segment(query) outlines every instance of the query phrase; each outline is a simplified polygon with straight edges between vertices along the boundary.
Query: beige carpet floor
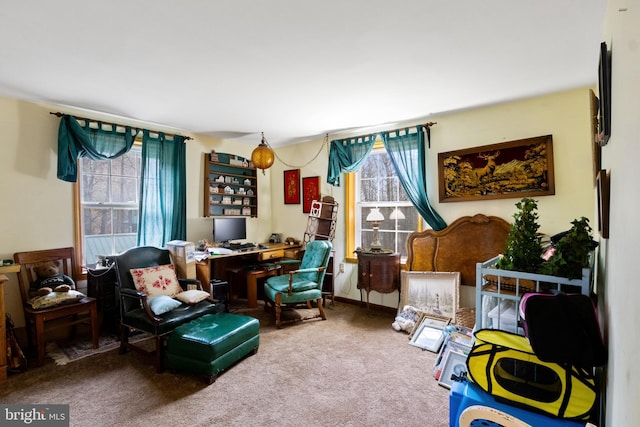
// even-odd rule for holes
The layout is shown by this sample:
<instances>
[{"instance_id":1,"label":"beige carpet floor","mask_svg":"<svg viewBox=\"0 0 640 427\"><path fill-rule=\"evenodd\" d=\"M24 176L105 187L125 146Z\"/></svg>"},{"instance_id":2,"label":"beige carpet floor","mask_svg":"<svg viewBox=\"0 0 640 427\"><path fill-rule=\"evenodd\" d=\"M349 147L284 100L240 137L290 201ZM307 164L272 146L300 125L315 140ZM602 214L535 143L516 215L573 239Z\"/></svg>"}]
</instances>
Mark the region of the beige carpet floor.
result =
<instances>
[{"instance_id":1,"label":"beige carpet floor","mask_svg":"<svg viewBox=\"0 0 640 427\"><path fill-rule=\"evenodd\" d=\"M326 309L328 321L314 320L288 325L278 331L273 324L273 313L264 311L262 307L252 310L231 310L259 318L261 322L261 345L257 354L245 359L222 374L213 385L208 385L200 378L178 372L157 373L147 360L133 352L120 356L115 349L60 366L49 359L47 365L18 374L10 374L8 382L0 387L0 399L3 403L70 404L71 426L383 426L418 425L438 427L448 425L448 390L438 385L431 375L435 354L409 345L407 335L392 330L393 314L371 311L358 306L337 302L334 307Z\"/></svg>"}]
</instances>

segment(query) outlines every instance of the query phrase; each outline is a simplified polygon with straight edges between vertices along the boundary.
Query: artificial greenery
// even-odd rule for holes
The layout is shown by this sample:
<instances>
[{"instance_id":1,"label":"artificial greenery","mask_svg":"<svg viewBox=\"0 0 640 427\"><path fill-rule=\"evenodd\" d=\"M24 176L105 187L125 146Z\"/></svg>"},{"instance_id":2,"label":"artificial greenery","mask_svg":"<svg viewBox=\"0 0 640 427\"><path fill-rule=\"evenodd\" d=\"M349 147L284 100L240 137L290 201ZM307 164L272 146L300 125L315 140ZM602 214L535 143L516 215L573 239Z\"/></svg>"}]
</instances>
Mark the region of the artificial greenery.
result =
<instances>
[{"instance_id":1,"label":"artificial greenery","mask_svg":"<svg viewBox=\"0 0 640 427\"><path fill-rule=\"evenodd\" d=\"M592 229L587 218L582 217L571 222L572 226L554 245L555 251L552 257L542 265L541 273L556 276L566 277L570 279L578 279L582 277L582 269L589 266L589 260L590 254L597 246L597 242L593 241L591 235Z\"/></svg>"},{"instance_id":2,"label":"artificial greenery","mask_svg":"<svg viewBox=\"0 0 640 427\"><path fill-rule=\"evenodd\" d=\"M510 225L510 229L506 241L506 247L502 257L498 261L497 265L498 269L513 270L534 273L538 273L543 260L541 256L543 251L540 235L538 233L539 225L537 222L538 218L537 209L537 202L531 198L524 198L519 202L515 204L519 211L513 215L515 222Z\"/></svg>"}]
</instances>

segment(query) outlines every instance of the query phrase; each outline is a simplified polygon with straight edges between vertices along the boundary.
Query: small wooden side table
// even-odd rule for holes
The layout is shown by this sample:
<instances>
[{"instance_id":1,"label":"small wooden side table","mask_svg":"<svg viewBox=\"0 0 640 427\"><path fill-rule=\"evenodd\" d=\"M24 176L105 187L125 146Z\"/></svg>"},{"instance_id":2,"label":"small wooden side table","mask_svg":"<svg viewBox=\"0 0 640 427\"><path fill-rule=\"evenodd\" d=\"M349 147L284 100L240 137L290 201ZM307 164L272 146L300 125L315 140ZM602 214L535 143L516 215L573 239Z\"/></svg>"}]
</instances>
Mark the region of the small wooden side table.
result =
<instances>
[{"instance_id":1,"label":"small wooden side table","mask_svg":"<svg viewBox=\"0 0 640 427\"><path fill-rule=\"evenodd\" d=\"M374 291L386 294L400 289L400 254L381 251L357 251L358 265L358 276L357 287L361 292L361 303L362 301L362 290L366 290L367 302L367 309L369 309L369 292Z\"/></svg>"}]
</instances>

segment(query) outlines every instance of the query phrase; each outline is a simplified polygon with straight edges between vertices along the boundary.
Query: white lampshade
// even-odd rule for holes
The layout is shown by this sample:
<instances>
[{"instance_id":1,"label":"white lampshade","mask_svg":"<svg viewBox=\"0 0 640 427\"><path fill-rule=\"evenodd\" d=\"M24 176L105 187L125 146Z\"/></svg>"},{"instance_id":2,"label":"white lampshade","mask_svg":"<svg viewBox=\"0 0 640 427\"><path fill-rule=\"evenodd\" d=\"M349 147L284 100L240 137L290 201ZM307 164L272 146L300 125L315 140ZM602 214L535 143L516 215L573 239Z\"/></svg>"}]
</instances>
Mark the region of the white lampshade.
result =
<instances>
[{"instance_id":1,"label":"white lampshade","mask_svg":"<svg viewBox=\"0 0 640 427\"><path fill-rule=\"evenodd\" d=\"M371 221L369 222L378 221L383 221L384 217L380 211L379 208L372 208L366 218L366 221Z\"/></svg>"},{"instance_id":2,"label":"white lampshade","mask_svg":"<svg viewBox=\"0 0 640 427\"><path fill-rule=\"evenodd\" d=\"M405 219L405 215L401 212L403 211L398 210L398 208L394 208L394 209L390 215L389 218L392 220L403 220Z\"/></svg>"}]
</instances>

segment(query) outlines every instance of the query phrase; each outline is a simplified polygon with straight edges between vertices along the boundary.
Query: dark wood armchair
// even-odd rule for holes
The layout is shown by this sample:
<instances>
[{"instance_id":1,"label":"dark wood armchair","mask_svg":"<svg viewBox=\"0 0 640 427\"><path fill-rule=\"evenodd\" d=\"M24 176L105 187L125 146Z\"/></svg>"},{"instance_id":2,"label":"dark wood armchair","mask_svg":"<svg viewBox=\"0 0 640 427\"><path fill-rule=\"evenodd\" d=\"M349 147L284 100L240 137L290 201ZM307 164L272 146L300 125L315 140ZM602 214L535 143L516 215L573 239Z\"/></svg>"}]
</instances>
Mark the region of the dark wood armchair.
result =
<instances>
[{"instance_id":1,"label":"dark wood armchair","mask_svg":"<svg viewBox=\"0 0 640 427\"><path fill-rule=\"evenodd\" d=\"M43 365L45 357L46 330L52 330L71 326L71 332L75 334L75 325L82 323L90 323L93 347L98 349L99 341L99 325L96 302L95 298L85 297L74 302L49 308L35 309L28 304L30 298L29 289L31 285L37 278L34 269L35 265L45 262L54 262L58 267L60 272L70 277L77 283L75 271L75 253L73 247L14 253L14 260L22 266L18 276L29 344L32 345L34 336L37 352L37 366Z\"/></svg>"}]
</instances>

